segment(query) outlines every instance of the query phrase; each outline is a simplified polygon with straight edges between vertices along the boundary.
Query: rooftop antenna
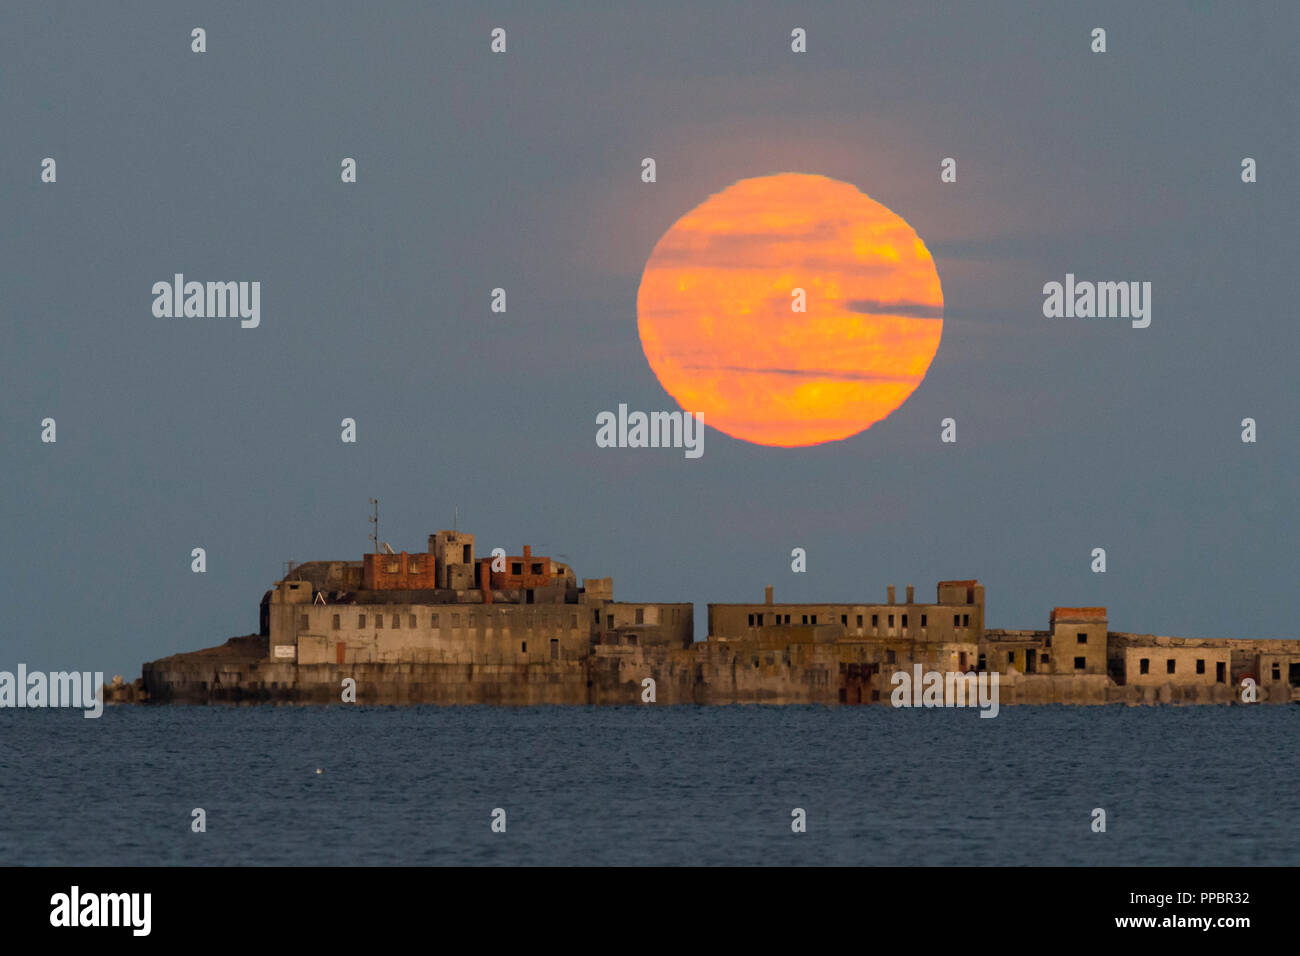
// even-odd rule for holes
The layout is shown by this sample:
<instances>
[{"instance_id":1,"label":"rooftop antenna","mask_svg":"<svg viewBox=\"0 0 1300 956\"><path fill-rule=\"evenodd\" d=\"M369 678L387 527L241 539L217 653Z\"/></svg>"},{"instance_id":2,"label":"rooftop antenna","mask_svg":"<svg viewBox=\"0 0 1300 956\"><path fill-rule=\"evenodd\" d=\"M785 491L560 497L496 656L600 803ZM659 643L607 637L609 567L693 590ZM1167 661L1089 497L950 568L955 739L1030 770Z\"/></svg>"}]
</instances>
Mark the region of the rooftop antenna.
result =
<instances>
[{"instance_id":1,"label":"rooftop antenna","mask_svg":"<svg viewBox=\"0 0 1300 956\"><path fill-rule=\"evenodd\" d=\"M384 542L383 547L386 554L392 555L397 554L392 547L388 542Z\"/></svg>"},{"instance_id":2,"label":"rooftop antenna","mask_svg":"<svg viewBox=\"0 0 1300 956\"><path fill-rule=\"evenodd\" d=\"M378 510L378 500L372 497L368 499L372 507L372 514L368 520L375 527L370 537L373 545L372 553L379 553L379 542L378 529L379 525Z\"/></svg>"},{"instance_id":3,"label":"rooftop antenna","mask_svg":"<svg viewBox=\"0 0 1300 956\"><path fill-rule=\"evenodd\" d=\"M453 530L454 532L458 530L458 507L454 508Z\"/></svg>"}]
</instances>

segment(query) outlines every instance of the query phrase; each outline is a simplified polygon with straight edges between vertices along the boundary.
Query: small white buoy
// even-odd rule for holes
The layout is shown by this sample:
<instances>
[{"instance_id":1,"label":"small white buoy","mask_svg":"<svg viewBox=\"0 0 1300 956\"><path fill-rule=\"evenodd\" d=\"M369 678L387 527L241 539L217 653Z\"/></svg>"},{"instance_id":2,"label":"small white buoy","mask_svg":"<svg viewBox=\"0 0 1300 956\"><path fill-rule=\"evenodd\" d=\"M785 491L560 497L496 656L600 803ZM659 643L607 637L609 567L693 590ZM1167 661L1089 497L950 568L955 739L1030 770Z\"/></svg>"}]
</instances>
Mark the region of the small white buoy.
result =
<instances>
[{"instance_id":1,"label":"small white buoy","mask_svg":"<svg viewBox=\"0 0 1300 956\"><path fill-rule=\"evenodd\" d=\"M322 769L318 768L316 770L316 774L322 774Z\"/></svg>"}]
</instances>

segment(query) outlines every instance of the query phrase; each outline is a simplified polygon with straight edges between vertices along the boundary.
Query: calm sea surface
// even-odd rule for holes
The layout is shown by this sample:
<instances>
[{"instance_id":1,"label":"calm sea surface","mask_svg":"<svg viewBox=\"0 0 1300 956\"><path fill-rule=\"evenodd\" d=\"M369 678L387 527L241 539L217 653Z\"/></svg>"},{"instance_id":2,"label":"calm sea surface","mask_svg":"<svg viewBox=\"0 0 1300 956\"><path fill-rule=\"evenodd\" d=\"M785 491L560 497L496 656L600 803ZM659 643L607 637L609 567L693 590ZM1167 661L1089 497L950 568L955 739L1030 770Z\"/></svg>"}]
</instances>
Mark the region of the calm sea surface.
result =
<instances>
[{"instance_id":1,"label":"calm sea surface","mask_svg":"<svg viewBox=\"0 0 1300 956\"><path fill-rule=\"evenodd\" d=\"M268 864L313 865L390 864L1300 864L1300 707L1006 707L996 719L980 719L976 710L788 707L483 708L215 707L109 707L98 721L83 719L79 711L0 710L0 864ZM807 833L791 833L791 809L807 811ZM1092 809L1106 809L1107 833L1091 832ZM207 832L191 833L191 810L206 810ZM506 809L507 832L491 833L492 811Z\"/></svg>"}]
</instances>

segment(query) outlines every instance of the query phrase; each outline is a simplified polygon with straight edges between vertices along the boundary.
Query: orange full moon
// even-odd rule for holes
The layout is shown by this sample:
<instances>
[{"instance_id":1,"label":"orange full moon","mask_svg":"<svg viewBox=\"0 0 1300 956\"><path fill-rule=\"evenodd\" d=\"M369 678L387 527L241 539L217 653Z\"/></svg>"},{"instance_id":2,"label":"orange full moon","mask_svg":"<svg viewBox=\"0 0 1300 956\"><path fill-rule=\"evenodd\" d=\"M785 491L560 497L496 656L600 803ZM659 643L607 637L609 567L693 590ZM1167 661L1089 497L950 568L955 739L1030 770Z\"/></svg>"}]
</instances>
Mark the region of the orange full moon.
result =
<instances>
[{"instance_id":1,"label":"orange full moon","mask_svg":"<svg viewBox=\"0 0 1300 956\"><path fill-rule=\"evenodd\" d=\"M927 247L904 219L847 183L816 175L784 173L742 180L713 195L677 221L657 243L645 267L637 295L638 329L644 353L660 383L685 411L703 414L703 422L733 437L767 446L803 446L843 439L870 427L899 407L921 383L937 351L942 333L943 296L938 275ZM800 311L797 290L803 290L805 310Z\"/></svg>"}]
</instances>

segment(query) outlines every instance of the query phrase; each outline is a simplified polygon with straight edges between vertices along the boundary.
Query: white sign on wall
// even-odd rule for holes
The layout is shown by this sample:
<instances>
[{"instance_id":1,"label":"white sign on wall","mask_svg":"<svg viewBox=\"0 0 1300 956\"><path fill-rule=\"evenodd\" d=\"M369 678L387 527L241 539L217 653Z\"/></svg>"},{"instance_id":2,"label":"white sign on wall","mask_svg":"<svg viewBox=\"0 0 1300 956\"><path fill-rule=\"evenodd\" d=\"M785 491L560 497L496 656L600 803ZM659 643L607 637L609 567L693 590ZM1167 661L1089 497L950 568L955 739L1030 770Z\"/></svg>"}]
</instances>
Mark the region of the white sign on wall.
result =
<instances>
[{"instance_id":1,"label":"white sign on wall","mask_svg":"<svg viewBox=\"0 0 1300 956\"><path fill-rule=\"evenodd\" d=\"M293 659L296 655L296 647L292 645L277 645L274 649L274 658L288 658Z\"/></svg>"}]
</instances>

